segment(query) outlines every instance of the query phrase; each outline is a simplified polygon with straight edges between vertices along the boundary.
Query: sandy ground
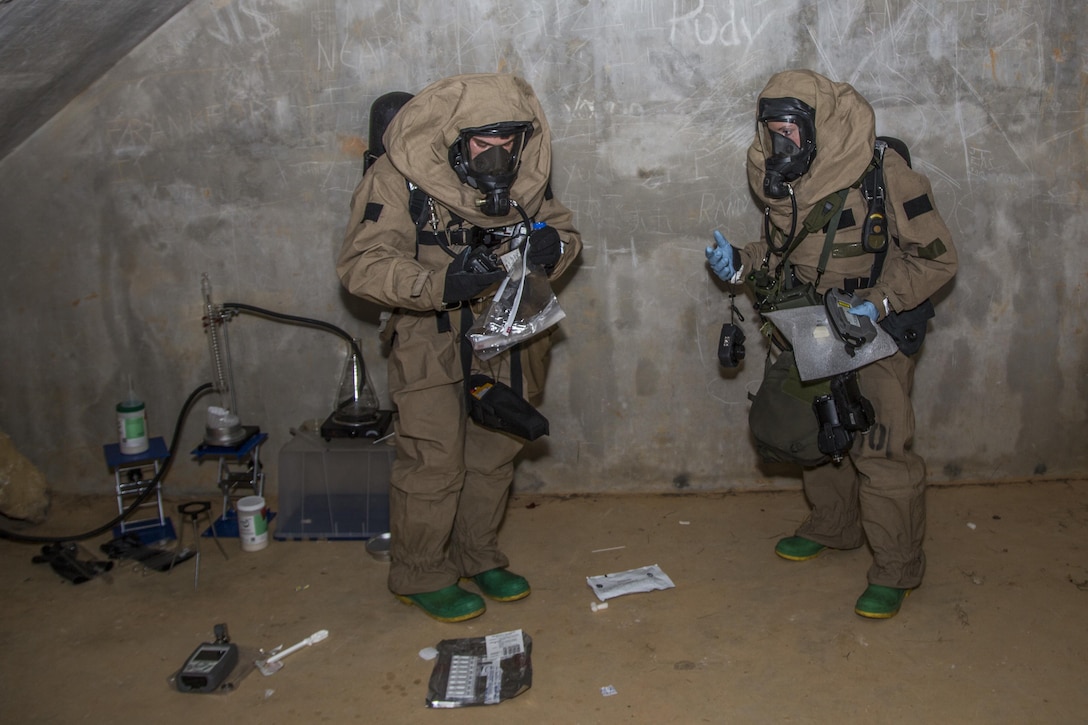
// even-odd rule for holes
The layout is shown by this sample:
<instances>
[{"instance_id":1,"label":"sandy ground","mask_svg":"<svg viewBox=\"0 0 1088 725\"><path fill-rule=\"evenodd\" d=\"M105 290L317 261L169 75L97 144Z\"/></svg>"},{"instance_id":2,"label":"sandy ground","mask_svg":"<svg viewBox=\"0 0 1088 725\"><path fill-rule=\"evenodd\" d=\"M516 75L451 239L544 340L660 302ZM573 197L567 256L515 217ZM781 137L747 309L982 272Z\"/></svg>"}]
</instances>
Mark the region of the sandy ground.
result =
<instances>
[{"instance_id":1,"label":"sandy ground","mask_svg":"<svg viewBox=\"0 0 1088 725\"><path fill-rule=\"evenodd\" d=\"M806 509L800 493L549 498L521 496L512 500L502 537L515 569L531 578L533 594L522 602L490 605L485 616L460 624L440 624L394 599L385 586L386 565L369 558L362 542L273 542L261 552L243 552L237 539L226 540L228 559L203 538L197 588L195 559L168 573L142 571L128 562L82 585L66 583L45 564L34 564L40 546L0 541L0 569L7 586L0 618L0 720L7 723L116 723L121 721L263 723L576 723L661 722L757 723L780 722L1081 723L1088 711L1088 554L1088 481L939 488L929 490L928 577L893 620L873 621L855 616L852 604L865 585L868 551L830 552L808 563L787 563L771 553L776 538L790 534ZM496 705L449 710L428 709L424 704L433 664L419 653L445 639L482 636L519 629L533 638L531 689ZM170 676L221 621L244 652L292 644L324 628L329 639L287 657L283 669L270 677L253 670L229 694L182 694L171 688ZM658 564L676 588L620 596L595 613L585 577L647 566ZM57 500L47 523L21 532L68 536L107 521L116 510L113 498ZM85 541L92 553L111 536Z\"/></svg>"}]
</instances>

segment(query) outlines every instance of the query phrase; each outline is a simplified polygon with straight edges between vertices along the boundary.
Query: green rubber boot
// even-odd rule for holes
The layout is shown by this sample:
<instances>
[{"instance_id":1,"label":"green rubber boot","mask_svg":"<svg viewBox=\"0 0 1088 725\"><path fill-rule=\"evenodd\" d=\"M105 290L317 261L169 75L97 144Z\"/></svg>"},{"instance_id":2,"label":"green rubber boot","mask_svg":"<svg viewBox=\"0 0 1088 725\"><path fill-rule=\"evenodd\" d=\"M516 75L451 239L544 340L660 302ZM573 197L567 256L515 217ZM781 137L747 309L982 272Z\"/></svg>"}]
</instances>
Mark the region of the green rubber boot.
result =
<instances>
[{"instance_id":1,"label":"green rubber boot","mask_svg":"<svg viewBox=\"0 0 1088 725\"><path fill-rule=\"evenodd\" d=\"M431 592L407 595L394 595L401 601L406 604L418 606L428 615L439 621L453 623L467 620L482 615L486 610L486 604L480 596L464 590L455 584L439 590Z\"/></svg>"},{"instance_id":2,"label":"green rubber boot","mask_svg":"<svg viewBox=\"0 0 1088 725\"><path fill-rule=\"evenodd\" d=\"M828 547L800 536L792 536L781 539L775 546L775 552L779 557L792 561L806 561L814 558Z\"/></svg>"},{"instance_id":3,"label":"green rubber boot","mask_svg":"<svg viewBox=\"0 0 1088 725\"><path fill-rule=\"evenodd\" d=\"M527 597L531 591L529 583L526 579L503 568L497 568L475 575L473 579L484 595L491 599L501 602L508 602L518 600Z\"/></svg>"},{"instance_id":4,"label":"green rubber boot","mask_svg":"<svg viewBox=\"0 0 1088 725\"><path fill-rule=\"evenodd\" d=\"M857 601L855 607L855 613L866 618L881 619L891 618L897 614L903 601L910 593L911 589L903 589L870 584Z\"/></svg>"}]
</instances>

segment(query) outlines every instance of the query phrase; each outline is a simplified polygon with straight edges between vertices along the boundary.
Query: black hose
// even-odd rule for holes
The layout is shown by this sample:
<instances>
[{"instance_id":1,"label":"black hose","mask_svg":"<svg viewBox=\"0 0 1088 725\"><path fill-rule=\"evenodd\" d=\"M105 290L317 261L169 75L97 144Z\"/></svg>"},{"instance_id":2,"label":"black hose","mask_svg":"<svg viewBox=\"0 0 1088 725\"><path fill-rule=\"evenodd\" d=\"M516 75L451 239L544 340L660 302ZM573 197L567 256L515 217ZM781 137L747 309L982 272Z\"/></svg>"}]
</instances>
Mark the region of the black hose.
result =
<instances>
[{"instance_id":1,"label":"black hose","mask_svg":"<svg viewBox=\"0 0 1088 725\"><path fill-rule=\"evenodd\" d=\"M106 524L87 532L66 536L36 536L12 532L0 527L0 538L21 543L46 544L87 540L110 530L127 517L138 507L144 503L151 494L157 492L161 481L174 457L179 440L182 425L194 401L202 394L214 386L210 383L206 383L197 387L189 396L183 405L175 424L173 436L168 450L168 454L154 477L128 508Z\"/></svg>"},{"instance_id":2,"label":"black hose","mask_svg":"<svg viewBox=\"0 0 1088 725\"><path fill-rule=\"evenodd\" d=\"M520 204L513 200L510 201L511 205L519 214L522 217L526 234L529 234L532 228L532 223L529 217Z\"/></svg>"},{"instance_id":3,"label":"black hose","mask_svg":"<svg viewBox=\"0 0 1088 725\"><path fill-rule=\"evenodd\" d=\"M793 242L796 233L797 225L797 205L796 198L793 191L792 186L787 185L791 202L791 225L789 234L785 238L781 246L775 246L770 219L770 207L765 207L763 223L764 227L764 237L768 246L768 251L765 262L769 261L770 253L780 254L787 250Z\"/></svg>"},{"instance_id":4,"label":"black hose","mask_svg":"<svg viewBox=\"0 0 1088 725\"><path fill-rule=\"evenodd\" d=\"M220 306L224 309L234 309L272 318L317 327L338 335L348 342L365 378L365 363L360 350L354 338L344 330L330 323L315 319L296 316L278 312L242 303L228 302Z\"/></svg>"}]
</instances>

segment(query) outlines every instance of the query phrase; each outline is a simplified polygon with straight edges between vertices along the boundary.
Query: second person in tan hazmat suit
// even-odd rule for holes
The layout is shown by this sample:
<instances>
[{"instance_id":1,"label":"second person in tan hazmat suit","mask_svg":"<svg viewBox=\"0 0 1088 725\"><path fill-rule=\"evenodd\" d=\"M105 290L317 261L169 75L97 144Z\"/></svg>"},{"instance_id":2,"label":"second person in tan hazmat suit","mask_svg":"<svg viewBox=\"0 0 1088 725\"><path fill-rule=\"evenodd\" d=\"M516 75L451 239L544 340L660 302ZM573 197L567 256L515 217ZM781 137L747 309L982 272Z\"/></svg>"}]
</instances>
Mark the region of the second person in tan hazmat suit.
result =
<instances>
[{"instance_id":1,"label":"second person in tan hazmat suit","mask_svg":"<svg viewBox=\"0 0 1088 725\"><path fill-rule=\"evenodd\" d=\"M929 182L892 149L876 157L874 110L854 88L803 69L775 74L759 95L757 135L748 152L748 183L765 210L764 233L759 241L736 249L716 232L717 244L705 250L711 268L722 280L755 282L767 292L769 279L774 279L773 296L811 284L821 294L835 288L854 293L859 301L849 312L885 324L888 318L906 328L898 353L859 368L857 382L876 415L869 429L854 441L842 462L805 466L802 483L812 511L794 534L777 543L775 553L790 561L806 561L829 549L853 549L868 542L873 555L866 588L855 604L855 613L870 618L894 617L907 593L921 584L925 566L925 464L912 447L915 422L910 399L916 352L932 312L927 300L955 276L958 258L948 230L935 205ZM863 181L877 164L884 175L886 242L878 265L872 237L862 233L871 209Z\"/></svg>"}]
</instances>

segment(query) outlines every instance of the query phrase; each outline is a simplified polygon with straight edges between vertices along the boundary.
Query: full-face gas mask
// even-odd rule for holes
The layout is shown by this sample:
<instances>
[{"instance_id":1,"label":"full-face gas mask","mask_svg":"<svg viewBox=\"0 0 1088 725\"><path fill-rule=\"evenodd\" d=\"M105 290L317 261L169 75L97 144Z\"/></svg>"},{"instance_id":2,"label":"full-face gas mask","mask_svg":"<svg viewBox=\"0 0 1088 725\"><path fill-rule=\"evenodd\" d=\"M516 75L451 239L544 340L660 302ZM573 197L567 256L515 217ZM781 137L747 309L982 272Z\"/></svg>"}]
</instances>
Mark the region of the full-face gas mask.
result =
<instances>
[{"instance_id":1,"label":"full-face gas mask","mask_svg":"<svg viewBox=\"0 0 1088 725\"><path fill-rule=\"evenodd\" d=\"M511 207L510 190L517 176L523 151L532 133L532 124L528 122L503 122L480 127L462 129L449 150L449 161L461 182L484 193L484 198L478 202L484 215L499 217L508 215Z\"/></svg>"},{"instance_id":2,"label":"full-face gas mask","mask_svg":"<svg viewBox=\"0 0 1088 725\"><path fill-rule=\"evenodd\" d=\"M765 125L771 122L791 123L797 126L800 137L800 145L783 135L769 130L771 152L765 162L764 192L768 198L784 198L790 194L789 184L808 171L817 151L815 136L815 111L805 103L795 98L762 98L759 102L759 121Z\"/></svg>"}]
</instances>

